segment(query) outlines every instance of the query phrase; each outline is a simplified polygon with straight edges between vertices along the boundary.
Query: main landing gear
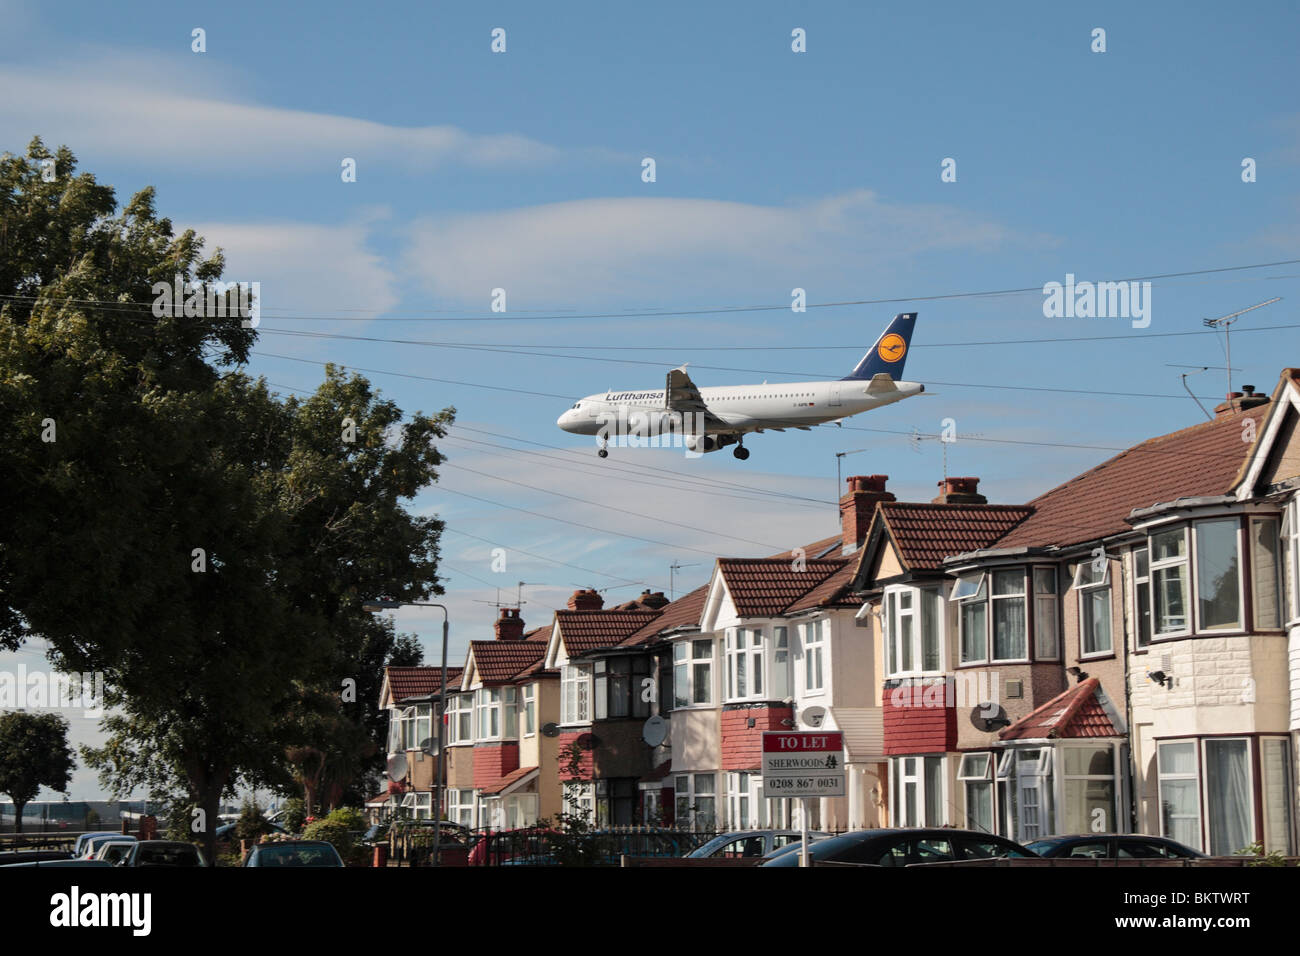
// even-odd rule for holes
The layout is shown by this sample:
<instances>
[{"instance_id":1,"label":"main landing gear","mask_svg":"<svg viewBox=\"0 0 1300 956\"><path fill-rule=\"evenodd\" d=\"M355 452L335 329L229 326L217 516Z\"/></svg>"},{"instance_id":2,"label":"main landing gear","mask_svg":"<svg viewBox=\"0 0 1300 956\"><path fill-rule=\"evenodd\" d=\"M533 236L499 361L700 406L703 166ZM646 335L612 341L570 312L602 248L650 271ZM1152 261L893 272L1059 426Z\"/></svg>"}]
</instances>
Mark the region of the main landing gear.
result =
<instances>
[{"instance_id":1,"label":"main landing gear","mask_svg":"<svg viewBox=\"0 0 1300 956\"><path fill-rule=\"evenodd\" d=\"M744 444L738 444L736 448L733 451L733 456L739 460L747 460L750 456L749 450L742 445Z\"/></svg>"}]
</instances>

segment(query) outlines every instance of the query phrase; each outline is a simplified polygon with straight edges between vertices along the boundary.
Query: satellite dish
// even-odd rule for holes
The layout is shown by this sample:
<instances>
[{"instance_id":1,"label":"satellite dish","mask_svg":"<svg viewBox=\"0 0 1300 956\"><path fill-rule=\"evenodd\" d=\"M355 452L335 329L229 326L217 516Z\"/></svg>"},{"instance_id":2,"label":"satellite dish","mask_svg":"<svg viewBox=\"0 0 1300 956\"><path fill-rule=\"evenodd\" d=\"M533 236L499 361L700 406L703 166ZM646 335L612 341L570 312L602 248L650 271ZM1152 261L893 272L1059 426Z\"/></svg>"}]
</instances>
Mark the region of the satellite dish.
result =
<instances>
[{"instance_id":1,"label":"satellite dish","mask_svg":"<svg viewBox=\"0 0 1300 956\"><path fill-rule=\"evenodd\" d=\"M549 738L553 738L558 736L560 731L558 724L551 722L542 726L541 731L542 735Z\"/></svg>"},{"instance_id":2,"label":"satellite dish","mask_svg":"<svg viewBox=\"0 0 1300 956\"><path fill-rule=\"evenodd\" d=\"M661 716L655 715L647 719L643 725L642 737L645 743L652 748L662 745L667 738L669 727L668 721Z\"/></svg>"},{"instance_id":3,"label":"satellite dish","mask_svg":"<svg viewBox=\"0 0 1300 956\"><path fill-rule=\"evenodd\" d=\"M436 756L438 752L438 742L436 738L426 738L419 743L419 749L424 753L431 756Z\"/></svg>"},{"instance_id":4,"label":"satellite dish","mask_svg":"<svg viewBox=\"0 0 1300 956\"><path fill-rule=\"evenodd\" d=\"M971 723L979 732L990 733L995 732L1009 726L1011 722L1006 716L1004 710L997 704L993 702L985 702L973 709L970 716Z\"/></svg>"},{"instance_id":5,"label":"satellite dish","mask_svg":"<svg viewBox=\"0 0 1300 956\"><path fill-rule=\"evenodd\" d=\"M401 782L406 776L408 772L408 762L405 755L398 753L388 758L387 765L387 772L390 780L397 782Z\"/></svg>"},{"instance_id":6,"label":"satellite dish","mask_svg":"<svg viewBox=\"0 0 1300 956\"><path fill-rule=\"evenodd\" d=\"M821 706L811 706L804 709L799 716L801 722L815 729L820 728L825 719L827 711L825 707Z\"/></svg>"},{"instance_id":7,"label":"satellite dish","mask_svg":"<svg viewBox=\"0 0 1300 956\"><path fill-rule=\"evenodd\" d=\"M593 734L589 732L584 732L577 737L575 741L577 748L581 750L592 751L599 745L599 739Z\"/></svg>"}]
</instances>

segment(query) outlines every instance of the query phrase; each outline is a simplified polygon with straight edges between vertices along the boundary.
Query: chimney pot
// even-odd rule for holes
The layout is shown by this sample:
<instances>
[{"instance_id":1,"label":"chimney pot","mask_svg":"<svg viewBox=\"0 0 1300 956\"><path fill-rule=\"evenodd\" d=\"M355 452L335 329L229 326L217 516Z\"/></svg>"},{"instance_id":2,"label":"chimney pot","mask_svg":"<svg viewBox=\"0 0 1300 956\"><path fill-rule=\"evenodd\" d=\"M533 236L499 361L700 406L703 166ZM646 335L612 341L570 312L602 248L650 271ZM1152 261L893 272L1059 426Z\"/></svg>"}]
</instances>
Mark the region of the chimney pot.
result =
<instances>
[{"instance_id":1,"label":"chimney pot","mask_svg":"<svg viewBox=\"0 0 1300 956\"><path fill-rule=\"evenodd\" d=\"M876 474L867 476L852 476L847 479L848 490L840 500L840 507L842 531L842 554L847 555L856 552L864 542L877 501L896 501L895 495L886 490L887 475Z\"/></svg>"},{"instance_id":2,"label":"chimney pot","mask_svg":"<svg viewBox=\"0 0 1300 956\"><path fill-rule=\"evenodd\" d=\"M567 607L572 610L599 610L603 608L603 597L594 589L587 588L575 591L568 601Z\"/></svg>"},{"instance_id":3,"label":"chimney pot","mask_svg":"<svg viewBox=\"0 0 1300 956\"><path fill-rule=\"evenodd\" d=\"M496 640L521 640L524 632L524 622L520 616L520 608L502 607L494 626Z\"/></svg>"},{"instance_id":4,"label":"chimney pot","mask_svg":"<svg viewBox=\"0 0 1300 956\"><path fill-rule=\"evenodd\" d=\"M974 476L950 476L937 483L941 493L931 502L942 504L987 504L987 498L978 492L979 478Z\"/></svg>"}]
</instances>

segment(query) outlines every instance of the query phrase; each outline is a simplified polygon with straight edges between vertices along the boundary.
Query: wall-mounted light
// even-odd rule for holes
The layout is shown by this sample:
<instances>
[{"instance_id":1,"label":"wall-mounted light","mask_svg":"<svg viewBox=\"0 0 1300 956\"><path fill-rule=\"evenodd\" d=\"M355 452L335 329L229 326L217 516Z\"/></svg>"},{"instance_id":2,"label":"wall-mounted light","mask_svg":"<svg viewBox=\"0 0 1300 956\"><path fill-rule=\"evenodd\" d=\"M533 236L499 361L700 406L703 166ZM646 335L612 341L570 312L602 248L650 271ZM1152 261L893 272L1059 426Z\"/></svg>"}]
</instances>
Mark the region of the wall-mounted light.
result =
<instances>
[{"instance_id":1,"label":"wall-mounted light","mask_svg":"<svg viewBox=\"0 0 1300 956\"><path fill-rule=\"evenodd\" d=\"M1147 672L1148 679L1157 683L1162 686L1172 687L1172 677L1161 670Z\"/></svg>"},{"instance_id":2,"label":"wall-mounted light","mask_svg":"<svg viewBox=\"0 0 1300 956\"><path fill-rule=\"evenodd\" d=\"M1078 666L1071 666L1066 669L1068 673L1075 677L1076 681L1080 682L1088 678L1089 675Z\"/></svg>"}]
</instances>

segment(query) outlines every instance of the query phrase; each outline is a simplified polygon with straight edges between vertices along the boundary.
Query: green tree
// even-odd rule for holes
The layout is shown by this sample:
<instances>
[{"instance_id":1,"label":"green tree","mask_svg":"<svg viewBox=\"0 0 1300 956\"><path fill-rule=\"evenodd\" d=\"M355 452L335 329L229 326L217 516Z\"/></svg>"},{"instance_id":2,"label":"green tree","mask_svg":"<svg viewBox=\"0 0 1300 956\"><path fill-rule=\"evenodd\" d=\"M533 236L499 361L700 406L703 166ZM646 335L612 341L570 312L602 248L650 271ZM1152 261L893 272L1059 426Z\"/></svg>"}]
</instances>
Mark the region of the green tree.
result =
<instances>
[{"instance_id":1,"label":"green tree","mask_svg":"<svg viewBox=\"0 0 1300 956\"><path fill-rule=\"evenodd\" d=\"M68 723L62 716L52 713L32 713L24 711L13 711L0 715L0 793L8 794L15 806L15 832L22 832L23 810L37 795L42 785L65 794L75 763L73 753L67 739Z\"/></svg>"},{"instance_id":2,"label":"green tree","mask_svg":"<svg viewBox=\"0 0 1300 956\"><path fill-rule=\"evenodd\" d=\"M11 493L0 497L0 647L17 647L31 635L44 636L60 669L103 672L110 713L104 746L82 750L104 785L120 797L141 788L158 797L183 793L193 805L189 829L212 847L220 799L238 788L283 782L285 749L303 740L290 716L327 688L339 695L338 664L371 622L360 602L379 593L416 601L435 594L440 521L408 514L402 504L435 478L441 458L434 445L455 412L409 416L374 394L368 382L331 367L315 395L284 400L231 366L245 361L256 334L232 309L213 317L154 316L150 303L154 282L217 282L223 271L222 251L203 257L203 240L155 215L153 190L139 192L116 217L114 191L75 171L72 153L59 149L52 183L39 175L45 147L36 139L25 156L0 160L0 415L11 428L0 452L0 479Z\"/></svg>"}]
</instances>

